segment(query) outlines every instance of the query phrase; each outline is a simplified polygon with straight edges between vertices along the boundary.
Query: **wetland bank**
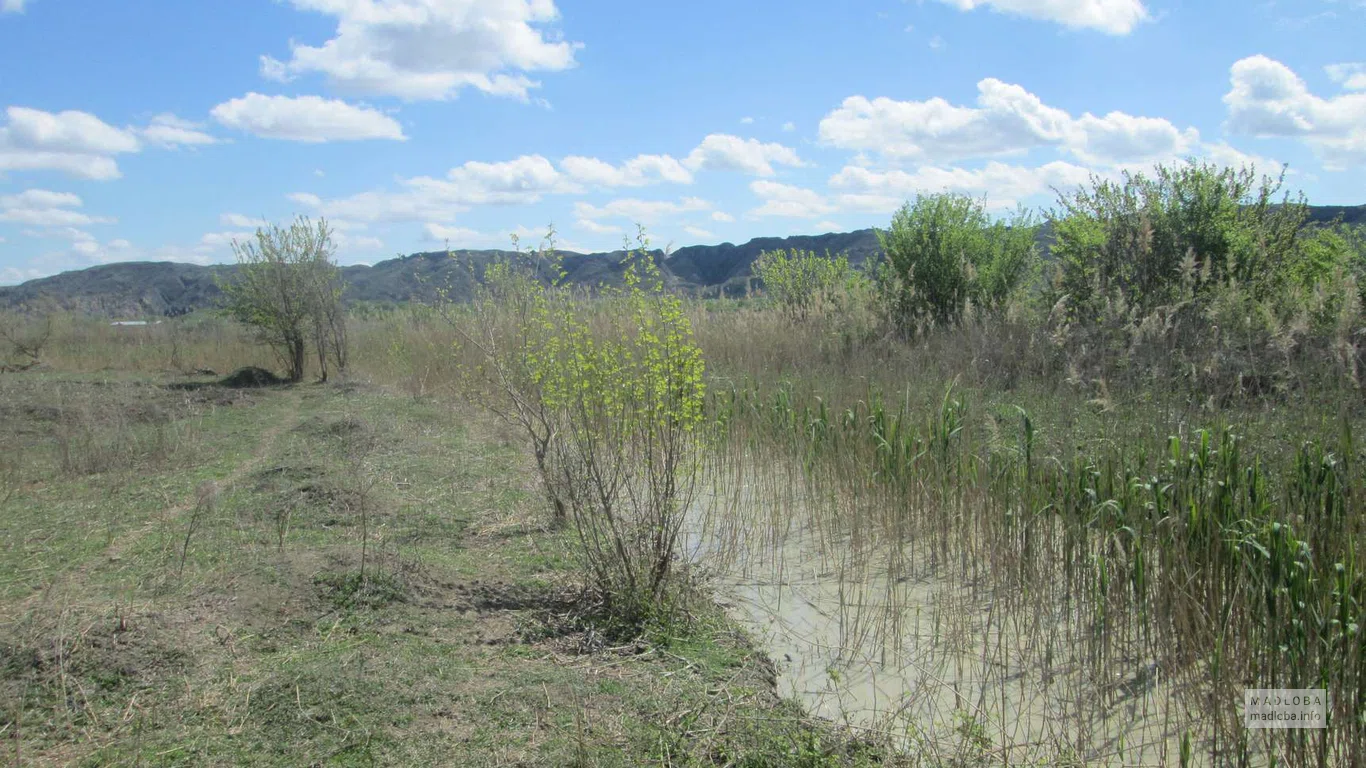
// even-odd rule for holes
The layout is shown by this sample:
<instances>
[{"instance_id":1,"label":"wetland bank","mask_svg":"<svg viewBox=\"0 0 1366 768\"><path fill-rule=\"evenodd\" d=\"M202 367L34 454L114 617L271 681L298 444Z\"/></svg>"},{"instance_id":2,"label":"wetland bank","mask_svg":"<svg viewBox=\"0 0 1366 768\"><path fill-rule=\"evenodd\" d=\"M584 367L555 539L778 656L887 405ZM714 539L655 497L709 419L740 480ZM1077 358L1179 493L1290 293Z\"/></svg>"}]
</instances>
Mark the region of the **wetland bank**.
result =
<instances>
[{"instance_id":1,"label":"wetland bank","mask_svg":"<svg viewBox=\"0 0 1366 768\"><path fill-rule=\"evenodd\" d=\"M3 376L6 452L0 501L10 527L4 563L6 735L26 763L338 762L587 765L1352 765L1366 759L1366 716L1360 372L1366 256L1353 229L1308 225L1303 207L1254 174L1188 163L1086 190L1047 217L1053 240L1041 251L1034 218L994 219L972 198L926 194L905 205L882 235L883 258L857 266L837 255L770 251L754 263L755 291L743 297L696 297L672 289L643 238L622 257L620 282L589 291L563 284L553 241L493 264L465 264L476 284L471 300L382 307L319 303L318 322L281 356L295 382L241 390L175 372L270 364L270 353L244 325L261 312L179 317L155 326L123 329L73 315L6 317L8 333L43 342ZM1249 731L1239 712L1244 687L1327 688L1330 727L1312 731ZM259 267L330 297L325 265Z\"/></svg>"}]
</instances>

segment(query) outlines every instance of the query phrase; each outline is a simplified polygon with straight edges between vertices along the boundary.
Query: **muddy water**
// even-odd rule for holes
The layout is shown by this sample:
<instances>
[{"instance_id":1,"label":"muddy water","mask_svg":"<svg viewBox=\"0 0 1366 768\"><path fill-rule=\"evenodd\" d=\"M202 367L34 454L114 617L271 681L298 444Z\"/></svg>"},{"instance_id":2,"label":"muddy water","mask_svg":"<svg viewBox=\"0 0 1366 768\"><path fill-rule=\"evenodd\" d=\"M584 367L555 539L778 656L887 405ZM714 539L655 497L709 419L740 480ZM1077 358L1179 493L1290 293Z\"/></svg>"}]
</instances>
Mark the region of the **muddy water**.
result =
<instances>
[{"instance_id":1,"label":"muddy water","mask_svg":"<svg viewBox=\"0 0 1366 768\"><path fill-rule=\"evenodd\" d=\"M773 497L774 482L713 487L696 502L687 527L687 545L694 559L712 570L719 601L759 642L778 666L780 693L800 701L810 712L857 729L871 729L891 736L908 749L957 761L983 759L995 764L1072 759L1091 765L1176 765L1182 732L1198 728L1199 707L1187 706L1177 686L1161 679L1156 668L1137 659L1095 666L1080 656L1080 629L1060 607L1020 611L1020 602L967 582L946 568L907 568L907 562L931 562L910 542L878 543L832 532L796 491Z\"/></svg>"}]
</instances>

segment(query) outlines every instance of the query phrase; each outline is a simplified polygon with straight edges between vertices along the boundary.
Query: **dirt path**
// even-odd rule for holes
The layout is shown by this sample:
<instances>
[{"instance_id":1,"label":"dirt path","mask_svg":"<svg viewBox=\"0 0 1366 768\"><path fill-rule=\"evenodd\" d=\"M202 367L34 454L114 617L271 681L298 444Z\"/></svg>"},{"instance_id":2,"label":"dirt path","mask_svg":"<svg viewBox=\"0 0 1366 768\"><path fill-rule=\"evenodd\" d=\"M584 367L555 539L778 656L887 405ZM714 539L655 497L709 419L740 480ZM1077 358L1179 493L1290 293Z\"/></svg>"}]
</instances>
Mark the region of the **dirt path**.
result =
<instances>
[{"instance_id":1,"label":"dirt path","mask_svg":"<svg viewBox=\"0 0 1366 768\"><path fill-rule=\"evenodd\" d=\"M285 413L260 434L257 444L249 457L220 479L206 481L198 486L189 498L150 517L145 523L118 534L107 546L103 555L90 558L48 587L38 590L22 602L27 606L51 593L68 591L72 585L81 583L100 565L122 561L130 550L156 529L203 504L214 505L220 495L255 471L269 455L280 435L299 424L299 395L291 389L281 395L287 401L284 407Z\"/></svg>"},{"instance_id":2,"label":"dirt path","mask_svg":"<svg viewBox=\"0 0 1366 768\"><path fill-rule=\"evenodd\" d=\"M248 459L237 466L221 479L205 481L196 488L191 497L180 504L167 508L140 527L120 534L108 547L105 554L108 561L120 561L125 552L158 526L193 510L202 505L215 505L218 497L260 467L270 453L280 435L298 425L299 395L290 389L283 396L288 402L289 417L279 419L261 433L256 446Z\"/></svg>"},{"instance_id":3,"label":"dirt path","mask_svg":"<svg viewBox=\"0 0 1366 768\"><path fill-rule=\"evenodd\" d=\"M166 509L158 516L150 519L140 528L124 532L113 541L105 551L108 560L119 560L131 545L135 544L158 525L193 510L198 506L216 504L217 498L260 467L271 451L280 435L298 425L298 394L291 390L284 395L288 402L290 412L288 418L282 418L262 432L250 457L236 467L221 479L205 481L196 488L192 497L179 504Z\"/></svg>"}]
</instances>

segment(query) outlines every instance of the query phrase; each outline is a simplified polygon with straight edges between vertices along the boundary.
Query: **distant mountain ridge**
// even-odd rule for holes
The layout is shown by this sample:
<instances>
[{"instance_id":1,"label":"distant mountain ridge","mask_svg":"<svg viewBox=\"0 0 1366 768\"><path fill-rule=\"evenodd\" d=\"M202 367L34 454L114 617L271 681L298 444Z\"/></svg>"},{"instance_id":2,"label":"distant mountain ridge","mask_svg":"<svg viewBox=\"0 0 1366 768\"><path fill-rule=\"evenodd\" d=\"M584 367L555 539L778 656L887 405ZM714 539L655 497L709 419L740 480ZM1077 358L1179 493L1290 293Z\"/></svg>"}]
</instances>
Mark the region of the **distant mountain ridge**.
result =
<instances>
[{"instance_id":1,"label":"distant mountain ridge","mask_svg":"<svg viewBox=\"0 0 1366 768\"><path fill-rule=\"evenodd\" d=\"M112 317L159 316L212 307L222 299L218 281L235 273L236 265L202 266L169 262L123 262L67 272L0 289L0 308L25 307L41 302L61 308ZM666 256L660 251L652 252L668 286L694 292L742 292L754 261L765 250L797 248L819 252L844 253L858 263L880 251L875 229L782 238L757 238L741 245L688 246ZM496 260L518 258L517 252L502 250L445 250L419 253L365 265L343 267L347 301L393 303L434 298L440 288L456 299L469 296L474 282L488 264ZM621 282L625 251L586 254L561 252L567 282L590 287Z\"/></svg>"},{"instance_id":2,"label":"distant mountain ridge","mask_svg":"<svg viewBox=\"0 0 1366 768\"><path fill-rule=\"evenodd\" d=\"M237 270L235 265L201 266L167 262L124 262L63 273L0 289L0 309L30 306L40 302L61 308L112 317L159 316L212 307L222 298L217 282ZM874 228L850 232L805 236L755 238L741 245L728 243L684 247L668 255L652 252L669 287L707 295L743 293L757 255L767 250L796 249L847 255L857 265L881 252ZM392 303L432 299L441 288L454 298L467 297L484 268L495 259L517 258L516 252L501 250L459 250L451 251L423 252L366 265L343 267L347 301ZM563 265L570 283L590 287L621 282L623 251L584 254L563 252ZM1366 226L1366 205L1358 206L1310 206L1310 221L1321 224L1339 220L1350 225ZM1039 233L1040 246L1046 250L1052 238L1047 225Z\"/></svg>"}]
</instances>

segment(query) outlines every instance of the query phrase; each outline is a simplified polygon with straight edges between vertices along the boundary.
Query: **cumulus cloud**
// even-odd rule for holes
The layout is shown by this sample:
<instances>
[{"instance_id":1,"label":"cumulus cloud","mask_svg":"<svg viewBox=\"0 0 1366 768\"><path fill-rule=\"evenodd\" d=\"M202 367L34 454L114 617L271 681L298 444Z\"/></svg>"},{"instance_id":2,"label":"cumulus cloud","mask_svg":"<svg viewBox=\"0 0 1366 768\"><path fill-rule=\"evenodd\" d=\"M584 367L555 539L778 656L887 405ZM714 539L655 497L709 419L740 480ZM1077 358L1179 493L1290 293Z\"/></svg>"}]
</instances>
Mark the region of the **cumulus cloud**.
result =
<instances>
[{"instance_id":1,"label":"cumulus cloud","mask_svg":"<svg viewBox=\"0 0 1366 768\"><path fill-rule=\"evenodd\" d=\"M1227 111L1226 128L1231 132L1261 137L1295 138L1305 141L1319 156L1327 169L1338 170L1366 164L1366 92L1351 90L1356 73L1339 69L1340 82L1351 91L1328 99L1310 92L1303 80L1283 63L1262 55L1255 55L1236 62L1231 69L1231 89L1223 98Z\"/></svg>"},{"instance_id":2,"label":"cumulus cloud","mask_svg":"<svg viewBox=\"0 0 1366 768\"><path fill-rule=\"evenodd\" d=\"M706 240L713 240L717 237L715 234L705 229L693 226L684 226L682 231L695 238Z\"/></svg>"},{"instance_id":3,"label":"cumulus cloud","mask_svg":"<svg viewBox=\"0 0 1366 768\"><path fill-rule=\"evenodd\" d=\"M619 234L624 231L621 227L614 225L603 224L591 219L580 218L576 222L577 227L596 234Z\"/></svg>"},{"instance_id":4,"label":"cumulus cloud","mask_svg":"<svg viewBox=\"0 0 1366 768\"><path fill-rule=\"evenodd\" d=\"M224 126L265 138L315 143L339 141L377 139L406 140L399 123L378 110L357 106L338 100L330 100L315 96L267 96L254 92L215 106L211 111L212 118Z\"/></svg>"},{"instance_id":5,"label":"cumulus cloud","mask_svg":"<svg viewBox=\"0 0 1366 768\"><path fill-rule=\"evenodd\" d=\"M663 182L690 184L693 180L692 173L679 161L668 155L639 155L617 167L597 158L578 156L565 157L560 163L561 170L572 179L587 185L603 187L638 187Z\"/></svg>"},{"instance_id":6,"label":"cumulus cloud","mask_svg":"<svg viewBox=\"0 0 1366 768\"><path fill-rule=\"evenodd\" d=\"M0 0L0 13L21 13L25 10L26 0Z\"/></svg>"},{"instance_id":7,"label":"cumulus cloud","mask_svg":"<svg viewBox=\"0 0 1366 768\"><path fill-rule=\"evenodd\" d=\"M574 66L578 44L558 39L546 26L559 17L553 0L387 0L382 3L371 0L289 0L298 9L335 17L337 24L334 36L319 46L291 42L289 59L283 61L264 55L261 61L262 76L283 81L309 73L322 73L333 85L352 91L392 96L408 100L435 100L451 98L467 87L495 95L526 99L529 90L540 85L526 73L560 71Z\"/></svg>"},{"instance_id":8,"label":"cumulus cloud","mask_svg":"<svg viewBox=\"0 0 1366 768\"><path fill-rule=\"evenodd\" d=\"M1334 64L1325 67L1325 71L1334 82L1339 84L1346 90L1366 90L1366 63L1360 62Z\"/></svg>"},{"instance_id":9,"label":"cumulus cloud","mask_svg":"<svg viewBox=\"0 0 1366 768\"><path fill-rule=\"evenodd\" d=\"M1086 162L1109 164L1136 162L1185 153L1199 142L1198 132L1192 129L1181 130L1163 118L1136 117L1117 111L1099 117L1088 112L1077 118L1065 111L1045 104L1041 99L1020 86L989 78L979 81L977 106L958 106L938 97L922 101L900 101L884 97L871 99L858 95L849 97L820 121L821 140L836 148L875 152L889 159L931 163L1020 154L1039 147L1056 147Z\"/></svg>"},{"instance_id":10,"label":"cumulus cloud","mask_svg":"<svg viewBox=\"0 0 1366 768\"><path fill-rule=\"evenodd\" d=\"M202 124L182 119L173 114L165 113L153 118L150 124L139 132L147 141L166 148L173 148L185 146L201 146L219 143L219 139L205 132Z\"/></svg>"},{"instance_id":11,"label":"cumulus cloud","mask_svg":"<svg viewBox=\"0 0 1366 768\"><path fill-rule=\"evenodd\" d=\"M36 261L53 272L68 269L135 259L141 256L141 252L125 239L116 239L102 242L92 234L77 227L65 227L56 231L50 232L45 236L53 236L67 240L68 244L64 250L52 251L42 256Z\"/></svg>"},{"instance_id":12,"label":"cumulus cloud","mask_svg":"<svg viewBox=\"0 0 1366 768\"><path fill-rule=\"evenodd\" d=\"M91 216L79 210L83 205L81 198L75 194L38 189L32 189L16 194L0 196L0 222L4 222L42 228L63 228L82 227L99 223L114 223L112 218Z\"/></svg>"},{"instance_id":13,"label":"cumulus cloud","mask_svg":"<svg viewBox=\"0 0 1366 768\"><path fill-rule=\"evenodd\" d=\"M971 11L982 6L1002 13L1057 23L1070 28L1097 30L1112 35L1127 35L1150 17L1142 0L938 0L964 11Z\"/></svg>"},{"instance_id":14,"label":"cumulus cloud","mask_svg":"<svg viewBox=\"0 0 1366 768\"><path fill-rule=\"evenodd\" d=\"M290 196L291 200L327 217L352 220L357 222L392 221L446 222L475 205L511 205L536 203L547 195L580 192L582 187L557 169L542 155L527 155L510 161L494 163L470 161L449 171L445 178L418 177L403 180L399 191L377 190L335 199L323 199L311 193L297 193Z\"/></svg>"},{"instance_id":15,"label":"cumulus cloud","mask_svg":"<svg viewBox=\"0 0 1366 768\"><path fill-rule=\"evenodd\" d=\"M810 189L764 180L756 180L750 184L751 191L764 201L761 205L750 211L750 216L761 217L812 218L826 215L835 211L836 207L822 195Z\"/></svg>"},{"instance_id":16,"label":"cumulus cloud","mask_svg":"<svg viewBox=\"0 0 1366 768\"><path fill-rule=\"evenodd\" d=\"M224 225L241 229L249 229L254 231L257 228L264 228L269 226L269 222L264 219L250 217L237 213L225 213L220 216L220 223Z\"/></svg>"},{"instance_id":17,"label":"cumulus cloud","mask_svg":"<svg viewBox=\"0 0 1366 768\"><path fill-rule=\"evenodd\" d=\"M1029 167L992 162L979 169L923 167L911 172L900 170L879 171L855 166L847 166L830 178L830 187L841 192L840 201L844 207L865 212L888 213L895 210L904 201L922 193L951 192L986 196L988 205L995 208L1010 208L1026 198L1056 189L1067 190L1084 184L1090 179L1091 170L1059 160L1037 167Z\"/></svg>"},{"instance_id":18,"label":"cumulus cloud","mask_svg":"<svg viewBox=\"0 0 1366 768\"><path fill-rule=\"evenodd\" d=\"M676 201L650 201L632 198L617 199L600 206L581 201L575 204L574 212L580 222L597 222L603 219L620 219L636 223L651 224L673 215L691 212L706 211L712 208L711 204L705 200L694 197L686 197Z\"/></svg>"},{"instance_id":19,"label":"cumulus cloud","mask_svg":"<svg viewBox=\"0 0 1366 768\"><path fill-rule=\"evenodd\" d=\"M731 215L722 211L716 211L711 214L712 220L723 223L735 222L735 218Z\"/></svg>"},{"instance_id":20,"label":"cumulus cloud","mask_svg":"<svg viewBox=\"0 0 1366 768\"><path fill-rule=\"evenodd\" d=\"M12 285L43 277L50 273L36 268L28 267L4 267L0 269L0 285Z\"/></svg>"},{"instance_id":21,"label":"cumulus cloud","mask_svg":"<svg viewBox=\"0 0 1366 768\"><path fill-rule=\"evenodd\" d=\"M778 143L764 143L754 139L743 139L729 134L710 134L687 157L683 164L694 171L704 169L737 171L763 177L775 175L774 164L800 168L805 165L795 150Z\"/></svg>"},{"instance_id":22,"label":"cumulus cloud","mask_svg":"<svg viewBox=\"0 0 1366 768\"><path fill-rule=\"evenodd\" d=\"M511 249L514 235L522 244L536 247L542 244L547 234L547 228L535 229L521 224L508 231L483 231L461 226L430 223L424 226L424 233L427 240L445 244L454 250L469 249ZM557 236L555 245L557 250L563 252L587 252L588 249Z\"/></svg>"},{"instance_id":23,"label":"cumulus cloud","mask_svg":"<svg viewBox=\"0 0 1366 768\"><path fill-rule=\"evenodd\" d=\"M52 113L25 107L11 106L6 109L6 124L0 128L0 172L52 170L87 179L104 180L118 178L120 174L114 155L139 151L140 144L134 132L109 125L93 115L79 111Z\"/></svg>"}]
</instances>

